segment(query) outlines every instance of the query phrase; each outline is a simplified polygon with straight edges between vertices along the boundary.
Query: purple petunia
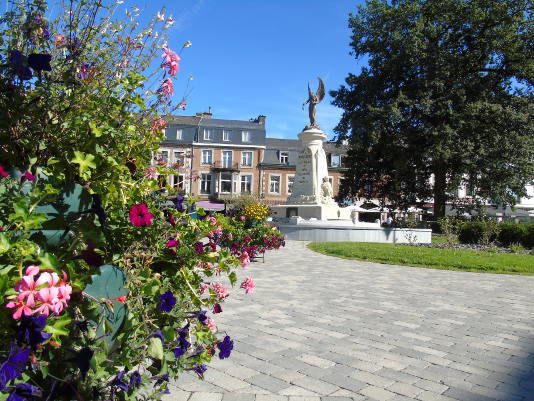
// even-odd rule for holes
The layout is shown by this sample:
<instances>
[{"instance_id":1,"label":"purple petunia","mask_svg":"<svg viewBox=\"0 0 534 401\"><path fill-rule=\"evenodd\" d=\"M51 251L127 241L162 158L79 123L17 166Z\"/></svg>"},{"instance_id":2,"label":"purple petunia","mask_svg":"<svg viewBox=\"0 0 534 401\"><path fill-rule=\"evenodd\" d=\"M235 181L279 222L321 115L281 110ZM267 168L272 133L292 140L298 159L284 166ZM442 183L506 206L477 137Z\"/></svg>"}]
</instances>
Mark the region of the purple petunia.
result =
<instances>
[{"instance_id":1,"label":"purple petunia","mask_svg":"<svg viewBox=\"0 0 534 401\"><path fill-rule=\"evenodd\" d=\"M207 369L206 365L202 364L195 366L193 369L197 374L199 377L203 378L203 374L205 373Z\"/></svg>"},{"instance_id":2,"label":"purple petunia","mask_svg":"<svg viewBox=\"0 0 534 401\"><path fill-rule=\"evenodd\" d=\"M52 69L50 63L52 58L50 54L42 53L37 54L33 53L28 56L28 64L30 68L37 72L44 71L51 71Z\"/></svg>"},{"instance_id":3,"label":"purple petunia","mask_svg":"<svg viewBox=\"0 0 534 401\"><path fill-rule=\"evenodd\" d=\"M201 242L199 241L195 243L195 251L197 254L201 254L204 253L204 244Z\"/></svg>"},{"instance_id":4,"label":"purple petunia","mask_svg":"<svg viewBox=\"0 0 534 401\"><path fill-rule=\"evenodd\" d=\"M197 317L201 324L206 325L207 318L206 313L206 311L200 311L194 315Z\"/></svg>"},{"instance_id":5,"label":"purple petunia","mask_svg":"<svg viewBox=\"0 0 534 401\"><path fill-rule=\"evenodd\" d=\"M233 342L229 336L225 336L224 340L221 342L217 343L217 347L218 347L220 351L219 354L219 358L222 359L229 357L233 348Z\"/></svg>"},{"instance_id":6,"label":"purple petunia","mask_svg":"<svg viewBox=\"0 0 534 401\"><path fill-rule=\"evenodd\" d=\"M30 348L23 349L18 347L14 341L10 346L10 350L8 356L4 359L2 361L0 365L0 391L4 390L8 382L20 376L23 370L25 370L25 366L29 356Z\"/></svg>"},{"instance_id":7,"label":"purple petunia","mask_svg":"<svg viewBox=\"0 0 534 401\"><path fill-rule=\"evenodd\" d=\"M110 384L111 386L115 386L122 390L126 392L129 390L129 385L127 381L126 381L124 377L125 373L124 371L120 371L111 382Z\"/></svg>"},{"instance_id":8,"label":"purple petunia","mask_svg":"<svg viewBox=\"0 0 534 401\"><path fill-rule=\"evenodd\" d=\"M217 304L214 305L213 309L213 313L215 314L222 313L222 309L221 305L217 303Z\"/></svg>"},{"instance_id":9,"label":"purple petunia","mask_svg":"<svg viewBox=\"0 0 534 401\"><path fill-rule=\"evenodd\" d=\"M159 309L162 311L166 312L170 312L177 302L171 291L167 291L159 297L160 301Z\"/></svg>"},{"instance_id":10,"label":"purple petunia","mask_svg":"<svg viewBox=\"0 0 534 401\"><path fill-rule=\"evenodd\" d=\"M40 397L42 394L38 388L27 383L18 383L13 389L10 394L6 401L26 401L35 399L35 397Z\"/></svg>"},{"instance_id":11,"label":"purple petunia","mask_svg":"<svg viewBox=\"0 0 534 401\"><path fill-rule=\"evenodd\" d=\"M32 349L36 349L38 344L42 343L51 337L52 334L43 332L46 325L47 317L43 315L39 315L35 316L29 316L31 317L24 316L21 318L19 327L17 328L16 337L21 341L31 346Z\"/></svg>"},{"instance_id":12,"label":"purple petunia","mask_svg":"<svg viewBox=\"0 0 534 401\"><path fill-rule=\"evenodd\" d=\"M132 388L139 388L141 384L141 376L139 372L138 371L134 371L131 376L130 379L129 386Z\"/></svg>"},{"instance_id":13,"label":"purple petunia","mask_svg":"<svg viewBox=\"0 0 534 401\"><path fill-rule=\"evenodd\" d=\"M191 344L187 339L187 338L189 331L189 322L184 328L177 330L177 332L179 336L178 340L176 342L178 343L178 347L173 350L174 353L176 358L178 358L186 353L187 349L191 346Z\"/></svg>"}]
</instances>

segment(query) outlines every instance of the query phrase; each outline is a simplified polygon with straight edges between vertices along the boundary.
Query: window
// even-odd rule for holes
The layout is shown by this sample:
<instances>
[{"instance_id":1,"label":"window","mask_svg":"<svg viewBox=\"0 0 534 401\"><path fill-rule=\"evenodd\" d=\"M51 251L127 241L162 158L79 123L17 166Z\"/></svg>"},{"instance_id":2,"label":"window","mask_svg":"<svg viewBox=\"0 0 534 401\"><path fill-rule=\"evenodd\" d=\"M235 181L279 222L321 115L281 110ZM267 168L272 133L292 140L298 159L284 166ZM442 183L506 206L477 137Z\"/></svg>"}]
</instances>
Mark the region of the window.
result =
<instances>
[{"instance_id":1,"label":"window","mask_svg":"<svg viewBox=\"0 0 534 401\"><path fill-rule=\"evenodd\" d=\"M280 151L279 156L280 164L289 164L289 152L287 151Z\"/></svg>"},{"instance_id":2,"label":"window","mask_svg":"<svg viewBox=\"0 0 534 401\"><path fill-rule=\"evenodd\" d=\"M208 173L202 173L201 176L200 189L200 193L203 194L210 194L211 192L211 187L212 175Z\"/></svg>"},{"instance_id":3,"label":"window","mask_svg":"<svg viewBox=\"0 0 534 401\"><path fill-rule=\"evenodd\" d=\"M288 195L292 194L293 185L294 183L294 176L292 175L288 175L287 178L287 193Z\"/></svg>"},{"instance_id":4,"label":"window","mask_svg":"<svg viewBox=\"0 0 534 401\"><path fill-rule=\"evenodd\" d=\"M241 178L241 192L244 193L251 193L252 187L252 175L242 175Z\"/></svg>"},{"instance_id":5,"label":"window","mask_svg":"<svg viewBox=\"0 0 534 401\"><path fill-rule=\"evenodd\" d=\"M168 160L169 152L167 151L162 151L161 156L161 160L165 162L169 161Z\"/></svg>"},{"instance_id":6,"label":"window","mask_svg":"<svg viewBox=\"0 0 534 401\"><path fill-rule=\"evenodd\" d=\"M180 175L173 175L172 178L172 186L175 188L181 189L181 190L185 189L185 185L184 187L185 181L185 176L182 174L178 174Z\"/></svg>"},{"instance_id":7,"label":"window","mask_svg":"<svg viewBox=\"0 0 534 401\"><path fill-rule=\"evenodd\" d=\"M339 155L331 154L330 158L331 160L331 167L341 167L341 156Z\"/></svg>"},{"instance_id":8,"label":"window","mask_svg":"<svg viewBox=\"0 0 534 401\"><path fill-rule=\"evenodd\" d=\"M223 141L230 141L230 132L232 131L224 130L223 133Z\"/></svg>"},{"instance_id":9,"label":"window","mask_svg":"<svg viewBox=\"0 0 534 401\"><path fill-rule=\"evenodd\" d=\"M225 168L231 168L232 166L232 151L223 151L222 154L222 167Z\"/></svg>"},{"instance_id":10,"label":"window","mask_svg":"<svg viewBox=\"0 0 534 401\"><path fill-rule=\"evenodd\" d=\"M242 151L241 154L241 165L245 167L250 167L252 166L252 162L253 152L249 151Z\"/></svg>"},{"instance_id":11,"label":"window","mask_svg":"<svg viewBox=\"0 0 534 401\"><path fill-rule=\"evenodd\" d=\"M185 158L185 152L181 151L175 151L174 154L174 163L183 163Z\"/></svg>"},{"instance_id":12,"label":"window","mask_svg":"<svg viewBox=\"0 0 534 401\"><path fill-rule=\"evenodd\" d=\"M242 131L242 142L250 142L250 132L248 131Z\"/></svg>"},{"instance_id":13,"label":"window","mask_svg":"<svg viewBox=\"0 0 534 401\"><path fill-rule=\"evenodd\" d=\"M182 130L180 129L179 128L176 132L176 140L182 140Z\"/></svg>"},{"instance_id":14,"label":"window","mask_svg":"<svg viewBox=\"0 0 534 401\"><path fill-rule=\"evenodd\" d=\"M202 164L211 165L212 163L212 150L202 150Z\"/></svg>"},{"instance_id":15,"label":"window","mask_svg":"<svg viewBox=\"0 0 534 401\"><path fill-rule=\"evenodd\" d=\"M270 175L269 186L269 193L275 194L279 194L280 192L280 182L281 178L280 175Z\"/></svg>"},{"instance_id":16,"label":"window","mask_svg":"<svg viewBox=\"0 0 534 401\"><path fill-rule=\"evenodd\" d=\"M220 180L220 192L223 193L228 193L232 192L232 173L221 173Z\"/></svg>"},{"instance_id":17,"label":"window","mask_svg":"<svg viewBox=\"0 0 534 401\"><path fill-rule=\"evenodd\" d=\"M213 140L213 135L212 131L208 129L204 129L203 134L204 132L204 140Z\"/></svg>"}]
</instances>

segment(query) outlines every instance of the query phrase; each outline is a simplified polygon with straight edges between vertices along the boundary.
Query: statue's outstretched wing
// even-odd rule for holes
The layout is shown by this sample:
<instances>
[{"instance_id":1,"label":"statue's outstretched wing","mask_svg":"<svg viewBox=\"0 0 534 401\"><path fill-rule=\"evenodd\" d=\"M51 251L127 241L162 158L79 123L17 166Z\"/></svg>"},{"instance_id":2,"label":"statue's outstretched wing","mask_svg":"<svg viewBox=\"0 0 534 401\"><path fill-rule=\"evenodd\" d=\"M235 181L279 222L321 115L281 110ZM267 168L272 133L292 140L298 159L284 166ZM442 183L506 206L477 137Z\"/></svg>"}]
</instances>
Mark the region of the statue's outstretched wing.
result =
<instances>
[{"instance_id":1,"label":"statue's outstretched wing","mask_svg":"<svg viewBox=\"0 0 534 401\"><path fill-rule=\"evenodd\" d=\"M323 80L319 77L318 78L319 82L319 86L317 92L318 101L321 102L323 99L325 95L325 89Z\"/></svg>"},{"instance_id":2,"label":"statue's outstretched wing","mask_svg":"<svg viewBox=\"0 0 534 401\"><path fill-rule=\"evenodd\" d=\"M309 81L308 83L308 87L309 99L312 99L314 95L311 89L310 90Z\"/></svg>"}]
</instances>

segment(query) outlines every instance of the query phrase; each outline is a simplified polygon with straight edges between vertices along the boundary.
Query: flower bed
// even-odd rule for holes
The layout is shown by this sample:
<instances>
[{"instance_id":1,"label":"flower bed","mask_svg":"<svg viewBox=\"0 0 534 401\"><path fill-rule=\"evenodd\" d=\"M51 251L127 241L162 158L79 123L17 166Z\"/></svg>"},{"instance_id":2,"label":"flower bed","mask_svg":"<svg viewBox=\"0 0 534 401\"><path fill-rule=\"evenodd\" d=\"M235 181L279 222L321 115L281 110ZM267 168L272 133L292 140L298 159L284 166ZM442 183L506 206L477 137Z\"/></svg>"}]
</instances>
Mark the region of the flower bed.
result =
<instances>
[{"instance_id":1,"label":"flower bed","mask_svg":"<svg viewBox=\"0 0 534 401\"><path fill-rule=\"evenodd\" d=\"M0 157L0 323L0 399L12 401L35 400L113 400L158 399L166 392L168 381L190 370L202 377L212 357L229 358L233 345L230 335L217 329L217 317L231 292L223 283L223 277L249 295L256 288L252 276L237 284L236 268L247 268L255 253L282 246L281 234L258 219L253 226L237 217L205 217L202 210L196 211L194 219L178 198L170 207L157 179L159 174L168 174L163 168L149 166L164 137L165 114L186 104L183 98L173 106L174 82L179 70L180 57L165 44L165 32L175 21L160 11L144 29L138 26L139 9L125 8L127 19L113 22L116 6L105 8L98 2L73 1L69 10L53 21L46 21L47 5L43 0L13 1L4 19L0 69L0 138L2 142ZM155 75L164 77L153 89L144 73L156 56L162 61Z\"/></svg>"}]
</instances>

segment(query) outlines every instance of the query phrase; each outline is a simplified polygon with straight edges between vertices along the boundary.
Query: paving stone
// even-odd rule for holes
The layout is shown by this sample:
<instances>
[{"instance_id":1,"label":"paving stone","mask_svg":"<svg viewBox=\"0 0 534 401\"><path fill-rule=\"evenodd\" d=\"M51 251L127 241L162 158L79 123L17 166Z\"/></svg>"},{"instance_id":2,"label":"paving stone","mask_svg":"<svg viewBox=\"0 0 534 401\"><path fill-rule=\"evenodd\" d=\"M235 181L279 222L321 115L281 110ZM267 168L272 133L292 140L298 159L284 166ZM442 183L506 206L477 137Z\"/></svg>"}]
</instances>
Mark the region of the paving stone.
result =
<instances>
[{"instance_id":1,"label":"paving stone","mask_svg":"<svg viewBox=\"0 0 534 401\"><path fill-rule=\"evenodd\" d=\"M222 394L218 393L197 392L192 394L189 400L190 401L221 401L223 396Z\"/></svg>"},{"instance_id":2,"label":"paving stone","mask_svg":"<svg viewBox=\"0 0 534 401\"><path fill-rule=\"evenodd\" d=\"M340 389L338 386L316 379L308 377L304 377L297 379L293 380L291 383L321 395L328 395Z\"/></svg>"},{"instance_id":3,"label":"paving stone","mask_svg":"<svg viewBox=\"0 0 534 401\"><path fill-rule=\"evenodd\" d=\"M247 382L257 386L265 389L274 393L276 393L279 391L288 387L289 383L274 377L263 374L259 374L257 375L246 379Z\"/></svg>"},{"instance_id":4,"label":"paving stone","mask_svg":"<svg viewBox=\"0 0 534 401\"><path fill-rule=\"evenodd\" d=\"M162 397L162 401L188 401L191 395L191 393L190 392L186 392L172 388L170 388L171 392L171 394L165 395Z\"/></svg>"},{"instance_id":5,"label":"paving stone","mask_svg":"<svg viewBox=\"0 0 534 401\"><path fill-rule=\"evenodd\" d=\"M424 390L409 384L397 382L386 388L390 391L405 396L414 398Z\"/></svg>"},{"instance_id":6,"label":"paving stone","mask_svg":"<svg viewBox=\"0 0 534 401\"><path fill-rule=\"evenodd\" d=\"M359 401L378 399L361 391L392 391L391 401L405 401L410 398L425 401L469 401L493 397L509 401L526 401L532 398L534 367L534 277L470 273L395 266L334 258L309 251L305 242L288 241L286 248L267 254L265 263L253 263L247 271L237 271L239 281L247 275L253 277L257 284L252 303L250 297L235 290L225 304L223 313L217 316L218 330L227 331L235 343L231 358L223 360L214 357L204 382L187 373L171 384L171 396L181 401L192 393L255 396L257 401L289 401L289 397L343 397ZM291 382L325 383L337 389L327 395L325 387L320 394ZM406 395L418 389L422 391L413 397ZM386 393L379 393L382 398L391 396ZM490 293L492 302L486 302Z\"/></svg>"},{"instance_id":7,"label":"paving stone","mask_svg":"<svg viewBox=\"0 0 534 401\"><path fill-rule=\"evenodd\" d=\"M223 396L222 401L255 401L256 395L254 394L249 394L229 393L225 393Z\"/></svg>"},{"instance_id":8,"label":"paving stone","mask_svg":"<svg viewBox=\"0 0 534 401\"><path fill-rule=\"evenodd\" d=\"M359 391L361 394L371 398L371 399L379 401L388 401L392 399L395 395L395 394L391 392L375 386L369 386Z\"/></svg>"}]
</instances>

